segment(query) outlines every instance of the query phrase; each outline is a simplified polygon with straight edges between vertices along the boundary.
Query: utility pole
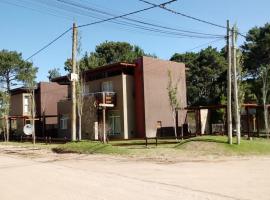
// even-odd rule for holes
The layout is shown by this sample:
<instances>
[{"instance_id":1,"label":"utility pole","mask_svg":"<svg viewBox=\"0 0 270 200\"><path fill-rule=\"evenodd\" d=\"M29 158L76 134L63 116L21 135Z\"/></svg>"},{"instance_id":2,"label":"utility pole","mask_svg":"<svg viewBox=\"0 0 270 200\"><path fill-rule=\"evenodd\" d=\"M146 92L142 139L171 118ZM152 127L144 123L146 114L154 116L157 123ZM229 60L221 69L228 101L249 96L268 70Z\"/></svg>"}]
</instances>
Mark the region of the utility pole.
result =
<instances>
[{"instance_id":1,"label":"utility pole","mask_svg":"<svg viewBox=\"0 0 270 200\"><path fill-rule=\"evenodd\" d=\"M237 76L237 72L236 67L237 63L236 58L236 34L235 25L232 29L232 59L233 71L233 75L234 97L234 117L236 125L237 143L238 144L240 144L241 137L240 126L239 104L238 101L238 91Z\"/></svg>"},{"instance_id":2,"label":"utility pole","mask_svg":"<svg viewBox=\"0 0 270 200\"><path fill-rule=\"evenodd\" d=\"M32 98L32 106L31 111L32 109L32 126L33 132L32 131L33 142L34 146L36 142L35 124L35 90L33 85L32 87L32 92L31 90L32 94L31 96Z\"/></svg>"},{"instance_id":3,"label":"utility pole","mask_svg":"<svg viewBox=\"0 0 270 200\"><path fill-rule=\"evenodd\" d=\"M71 140L74 141L76 140L76 76L77 78L76 69L76 61L77 43L77 28L76 23L73 23L73 27L72 44L72 64L71 77L70 75L71 80L71 84L72 104L71 124Z\"/></svg>"},{"instance_id":4,"label":"utility pole","mask_svg":"<svg viewBox=\"0 0 270 200\"><path fill-rule=\"evenodd\" d=\"M231 144L232 144L232 116L231 99L231 95L232 93L231 88L232 90L231 83L231 53L230 36L230 27L229 20L227 20L227 59L228 63L227 78L227 123L228 139L228 143Z\"/></svg>"},{"instance_id":5,"label":"utility pole","mask_svg":"<svg viewBox=\"0 0 270 200\"><path fill-rule=\"evenodd\" d=\"M103 142L105 145L107 137L106 134L106 108L104 105L102 109L103 113Z\"/></svg>"}]
</instances>

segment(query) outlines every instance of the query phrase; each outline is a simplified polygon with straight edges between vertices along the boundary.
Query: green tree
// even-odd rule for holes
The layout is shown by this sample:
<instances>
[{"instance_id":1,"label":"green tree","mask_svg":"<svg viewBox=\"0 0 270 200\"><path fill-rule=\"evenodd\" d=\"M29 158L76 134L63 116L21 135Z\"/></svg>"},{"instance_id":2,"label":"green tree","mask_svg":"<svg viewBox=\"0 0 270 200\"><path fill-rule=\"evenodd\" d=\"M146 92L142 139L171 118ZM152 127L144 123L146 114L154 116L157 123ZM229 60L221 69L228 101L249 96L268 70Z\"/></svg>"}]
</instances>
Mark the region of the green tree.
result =
<instances>
[{"instance_id":1,"label":"green tree","mask_svg":"<svg viewBox=\"0 0 270 200\"><path fill-rule=\"evenodd\" d=\"M177 141L177 135L176 118L176 108L178 108L180 104L178 98L178 86L179 80L178 80L174 83L172 72L169 69L168 72L168 83L167 88L169 101L172 115L174 126L175 137Z\"/></svg>"},{"instance_id":2,"label":"green tree","mask_svg":"<svg viewBox=\"0 0 270 200\"><path fill-rule=\"evenodd\" d=\"M106 41L96 46L95 51L90 53L86 52L82 58L78 61L79 63L80 68L82 71L93 68L99 67L104 65L113 63L118 62L132 62L137 58L141 56L147 56L156 57L155 55L147 54L139 47L135 45L132 45L126 42L117 42L109 41L111 42ZM71 67L71 61L72 60L68 59L65 63L65 69L66 71L70 71Z\"/></svg>"},{"instance_id":3,"label":"green tree","mask_svg":"<svg viewBox=\"0 0 270 200\"><path fill-rule=\"evenodd\" d=\"M33 66L31 62L24 61L21 54L15 51L0 50L0 83L3 84L5 91L6 89L9 93L11 89L11 88L16 85L20 82L23 81L24 73L32 70Z\"/></svg>"},{"instance_id":4,"label":"green tree","mask_svg":"<svg viewBox=\"0 0 270 200\"><path fill-rule=\"evenodd\" d=\"M221 96L226 93L226 71L227 63L225 58L222 52L220 52L215 48L209 47L197 53L193 53L189 52L182 54L174 54L170 60L178 62L185 62L187 69L187 97L189 105L202 105L217 104L221 102Z\"/></svg>"},{"instance_id":5,"label":"green tree","mask_svg":"<svg viewBox=\"0 0 270 200\"><path fill-rule=\"evenodd\" d=\"M8 119L10 108L10 96L8 92L4 91L0 91L0 119L2 123L2 125L1 125L4 135L5 141L9 141L9 119Z\"/></svg>"},{"instance_id":6,"label":"green tree","mask_svg":"<svg viewBox=\"0 0 270 200\"><path fill-rule=\"evenodd\" d=\"M47 77L49 80L50 81L55 78L58 77L62 76L61 75L60 70L59 68L52 68L54 69L50 69L48 72L48 76Z\"/></svg>"},{"instance_id":7,"label":"green tree","mask_svg":"<svg viewBox=\"0 0 270 200\"><path fill-rule=\"evenodd\" d=\"M264 111L264 122L266 134L266 135L269 140L269 136L268 113L268 109L267 105L269 96L270 82L270 65L264 65L266 66L261 66L260 69L259 76L261 84L262 99Z\"/></svg>"},{"instance_id":8,"label":"green tree","mask_svg":"<svg viewBox=\"0 0 270 200\"><path fill-rule=\"evenodd\" d=\"M255 27L250 30L249 31L246 37L246 41L242 47L244 58L244 64L245 68L248 72L247 77L251 77L255 80L257 78L260 72L260 67L266 65L270 63L270 23L266 23L263 27Z\"/></svg>"},{"instance_id":9,"label":"green tree","mask_svg":"<svg viewBox=\"0 0 270 200\"><path fill-rule=\"evenodd\" d=\"M38 70L37 68L33 67L29 68L25 68L22 72L18 77L23 83L26 88L27 88L28 92L31 96L31 102L30 100L31 110L31 118L32 118L31 122L33 129L32 137L33 141L33 143L34 145L36 140L35 133L35 124L36 110L35 95L36 83L35 78L36 80L36 74Z\"/></svg>"}]
</instances>

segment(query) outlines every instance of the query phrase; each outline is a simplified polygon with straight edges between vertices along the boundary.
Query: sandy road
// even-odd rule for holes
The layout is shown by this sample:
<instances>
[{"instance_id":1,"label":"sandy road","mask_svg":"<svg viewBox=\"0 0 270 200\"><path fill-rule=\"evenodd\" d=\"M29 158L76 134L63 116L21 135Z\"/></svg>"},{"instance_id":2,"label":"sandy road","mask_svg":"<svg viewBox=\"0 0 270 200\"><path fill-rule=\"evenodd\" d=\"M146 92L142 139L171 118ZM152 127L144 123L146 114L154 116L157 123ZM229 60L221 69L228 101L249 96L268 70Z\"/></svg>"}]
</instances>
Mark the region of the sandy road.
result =
<instances>
[{"instance_id":1,"label":"sandy road","mask_svg":"<svg viewBox=\"0 0 270 200\"><path fill-rule=\"evenodd\" d=\"M200 200L207 199L270 199L270 158L251 158L239 160L235 159L188 162L183 162L171 163L137 160L133 158L126 158L98 155L77 155L73 154L59 155L44 151L36 150L29 150L25 151L17 148L12 148L7 152L4 148L0 148L0 200L19 200L23 199L32 200L47 200L51 199L64 200L104 199L121 200L145 199L149 200L156 199L196 199Z\"/></svg>"}]
</instances>

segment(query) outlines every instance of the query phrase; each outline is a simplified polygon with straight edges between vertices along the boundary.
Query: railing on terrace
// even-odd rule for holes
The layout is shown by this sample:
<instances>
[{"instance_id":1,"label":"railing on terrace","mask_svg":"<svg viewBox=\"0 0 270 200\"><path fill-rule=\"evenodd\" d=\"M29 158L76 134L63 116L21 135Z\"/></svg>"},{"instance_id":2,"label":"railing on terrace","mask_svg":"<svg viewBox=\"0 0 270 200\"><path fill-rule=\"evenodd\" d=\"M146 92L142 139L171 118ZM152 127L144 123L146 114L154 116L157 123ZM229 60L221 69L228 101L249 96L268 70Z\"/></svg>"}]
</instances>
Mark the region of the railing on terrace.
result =
<instances>
[{"instance_id":1,"label":"railing on terrace","mask_svg":"<svg viewBox=\"0 0 270 200\"><path fill-rule=\"evenodd\" d=\"M102 104L111 104L116 105L116 93L114 92L96 92L94 93L86 93L85 96L91 96L95 97L95 102L96 100L97 105Z\"/></svg>"}]
</instances>

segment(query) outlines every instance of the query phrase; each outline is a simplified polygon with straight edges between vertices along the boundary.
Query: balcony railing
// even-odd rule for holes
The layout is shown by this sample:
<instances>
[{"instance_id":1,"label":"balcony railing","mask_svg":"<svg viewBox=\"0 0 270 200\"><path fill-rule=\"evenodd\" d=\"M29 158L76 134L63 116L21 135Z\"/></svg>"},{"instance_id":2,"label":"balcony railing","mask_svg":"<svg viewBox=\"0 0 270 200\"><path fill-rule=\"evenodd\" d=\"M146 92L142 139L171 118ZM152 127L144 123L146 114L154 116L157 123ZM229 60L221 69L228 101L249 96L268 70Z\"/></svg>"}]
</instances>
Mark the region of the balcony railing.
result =
<instances>
[{"instance_id":1,"label":"balcony railing","mask_svg":"<svg viewBox=\"0 0 270 200\"><path fill-rule=\"evenodd\" d=\"M114 106L116 106L116 93L114 92L97 92L95 93L89 93L84 95L87 96L94 96L96 105L106 104Z\"/></svg>"}]
</instances>

